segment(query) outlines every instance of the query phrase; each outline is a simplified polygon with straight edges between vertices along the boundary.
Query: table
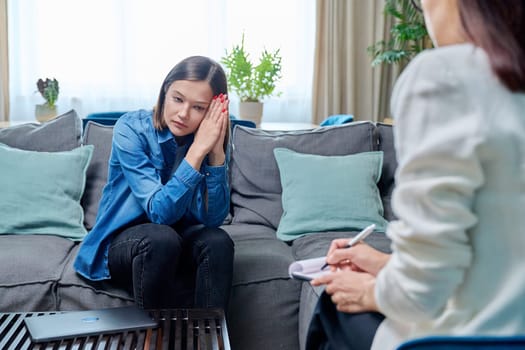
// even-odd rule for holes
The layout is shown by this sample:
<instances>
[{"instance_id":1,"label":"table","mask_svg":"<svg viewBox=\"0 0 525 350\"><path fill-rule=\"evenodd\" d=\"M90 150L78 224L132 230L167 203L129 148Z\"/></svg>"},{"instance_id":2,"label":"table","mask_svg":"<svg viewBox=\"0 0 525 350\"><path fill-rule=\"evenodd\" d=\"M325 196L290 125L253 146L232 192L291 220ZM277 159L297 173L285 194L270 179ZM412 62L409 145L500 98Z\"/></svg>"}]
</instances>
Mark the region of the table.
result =
<instances>
[{"instance_id":1,"label":"table","mask_svg":"<svg viewBox=\"0 0 525 350\"><path fill-rule=\"evenodd\" d=\"M160 323L158 328L136 331L81 337L66 340L40 343L33 343L23 321L24 318L57 312L42 312L0 313L0 349L4 350L27 349L122 349L153 349L157 350L166 349L188 350L193 349L205 350L210 349L216 350L220 349L229 350L230 346L225 318L222 309L172 309L168 310L150 310L151 315Z\"/></svg>"}]
</instances>

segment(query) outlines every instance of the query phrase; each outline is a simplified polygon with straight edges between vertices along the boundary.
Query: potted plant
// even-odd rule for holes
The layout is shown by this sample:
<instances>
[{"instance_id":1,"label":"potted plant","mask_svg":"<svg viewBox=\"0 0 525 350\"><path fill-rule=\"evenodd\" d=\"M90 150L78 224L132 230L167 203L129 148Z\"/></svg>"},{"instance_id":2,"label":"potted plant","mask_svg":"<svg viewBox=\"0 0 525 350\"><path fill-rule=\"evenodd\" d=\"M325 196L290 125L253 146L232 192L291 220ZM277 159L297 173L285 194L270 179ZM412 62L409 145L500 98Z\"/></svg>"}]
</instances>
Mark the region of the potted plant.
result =
<instances>
[{"instance_id":1,"label":"potted plant","mask_svg":"<svg viewBox=\"0 0 525 350\"><path fill-rule=\"evenodd\" d=\"M423 15L415 0L385 0L384 11L385 15L394 17L394 22L390 30L390 39L386 41L382 40L377 42L368 48L368 52L372 57L372 66L376 66L384 63L393 64L400 63L404 65L412 58L422 50L432 47L432 43L425 26Z\"/></svg>"},{"instance_id":2,"label":"potted plant","mask_svg":"<svg viewBox=\"0 0 525 350\"><path fill-rule=\"evenodd\" d=\"M281 58L279 48L271 53L265 49L261 54L258 65L256 65L250 61L249 56L245 49L244 42L244 33L240 45L235 45L229 53L227 50L225 55L221 60L226 69L227 76L229 87L240 99L239 110L239 115L241 119L247 119L255 122L258 127L262 117L263 107L262 100L266 97L273 96L277 81L281 78Z\"/></svg>"},{"instance_id":3,"label":"potted plant","mask_svg":"<svg viewBox=\"0 0 525 350\"><path fill-rule=\"evenodd\" d=\"M36 119L42 122L51 119L57 115L57 109L56 102L58 98L59 90L59 83L55 78L51 79L47 78L44 80L39 78L36 84L38 91L45 100L46 102L42 104L37 104L35 111Z\"/></svg>"}]
</instances>

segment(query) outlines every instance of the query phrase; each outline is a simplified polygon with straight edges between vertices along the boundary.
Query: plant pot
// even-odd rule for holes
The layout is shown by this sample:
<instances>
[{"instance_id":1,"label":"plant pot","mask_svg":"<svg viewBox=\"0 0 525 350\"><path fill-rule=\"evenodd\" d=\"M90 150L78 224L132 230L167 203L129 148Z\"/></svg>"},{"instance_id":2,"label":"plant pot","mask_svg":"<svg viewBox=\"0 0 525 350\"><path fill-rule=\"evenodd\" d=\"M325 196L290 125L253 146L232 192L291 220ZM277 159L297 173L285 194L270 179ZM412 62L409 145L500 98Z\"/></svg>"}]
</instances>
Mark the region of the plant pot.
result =
<instances>
[{"instance_id":1,"label":"plant pot","mask_svg":"<svg viewBox=\"0 0 525 350\"><path fill-rule=\"evenodd\" d=\"M57 107L56 105L50 106L46 103L42 104L37 104L35 107L35 114L36 120L40 122L44 122L49 120L52 119L57 116Z\"/></svg>"},{"instance_id":2,"label":"plant pot","mask_svg":"<svg viewBox=\"0 0 525 350\"><path fill-rule=\"evenodd\" d=\"M253 121L258 128L261 122L263 111L263 103L259 102L240 102L239 107L239 115L240 119Z\"/></svg>"}]
</instances>

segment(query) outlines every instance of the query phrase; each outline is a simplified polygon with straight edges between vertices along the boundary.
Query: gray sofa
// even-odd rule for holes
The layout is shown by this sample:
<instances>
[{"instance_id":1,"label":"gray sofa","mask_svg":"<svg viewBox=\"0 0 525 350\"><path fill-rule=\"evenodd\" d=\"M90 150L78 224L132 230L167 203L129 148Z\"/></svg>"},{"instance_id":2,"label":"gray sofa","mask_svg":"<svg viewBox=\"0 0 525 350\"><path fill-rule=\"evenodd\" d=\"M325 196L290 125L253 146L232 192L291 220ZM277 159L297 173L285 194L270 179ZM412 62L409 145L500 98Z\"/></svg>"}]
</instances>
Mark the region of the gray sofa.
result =
<instances>
[{"instance_id":1,"label":"gray sofa","mask_svg":"<svg viewBox=\"0 0 525 350\"><path fill-rule=\"evenodd\" d=\"M333 231L310 233L291 241L277 239L276 232L283 212L279 168L274 158L273 149L281 146L302 153L325 155L345 155L378 150L383 151L382 174L377 186L379 190L386 220L391 220L390 196L393 188L396 165L391 126L366 122L358 122L302 131L267 131L236 126L232 135L232 150L230 163L231 197L231 214L223 226L235 241L235 256L232 294L227 319L232 349L302 349L309 320L321 289L288 277L288 265L295 260L324 255L332 238L351 237L356 232ZM18 235L5 232L0 237L0 312L24 311L65 310L112 307L130 304L134 301L129 294L106 283L86 281L77 275L71 266L78 249L78 242L52 235ZM73 110L51 121L38 125L22 125L0 130L0 143L26 150L55 152L71 150L83 144L94 144L94 151L87 173L85 189L81 202L84 213L84 225L89 230L94 223L102 188L106 180L107 166L111 143L112 127L89 122L83 131L81 120ZM384 251L389 250L389 241L382 232L375 232L366 241Z\"/></svg>"}]
</instances>

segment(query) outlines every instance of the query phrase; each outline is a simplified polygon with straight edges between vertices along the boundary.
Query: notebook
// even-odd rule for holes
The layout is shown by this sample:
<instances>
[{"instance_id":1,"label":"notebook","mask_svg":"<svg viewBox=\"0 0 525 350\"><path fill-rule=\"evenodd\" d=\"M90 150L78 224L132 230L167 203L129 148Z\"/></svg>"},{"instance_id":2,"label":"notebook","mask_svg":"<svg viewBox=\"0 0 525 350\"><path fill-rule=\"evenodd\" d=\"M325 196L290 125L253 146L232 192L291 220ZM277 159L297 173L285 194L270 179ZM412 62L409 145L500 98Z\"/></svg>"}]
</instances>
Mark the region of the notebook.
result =
<instances>
[{"instance_id":1,"label":"notebook","mask_svg":"<svg viewBox=\"0 0 525 350\"><path fill-rule=\"evenodd\" d=\"M135 306L111 308L97 310L75 311L61 313L36 316L25 318L24 321L33 341L38 342L50 341L81 336L86 336L104 333L111 333L157 327L157 322L151 318L147 311L140 309Z\"/></svg>"}]
</instances>

